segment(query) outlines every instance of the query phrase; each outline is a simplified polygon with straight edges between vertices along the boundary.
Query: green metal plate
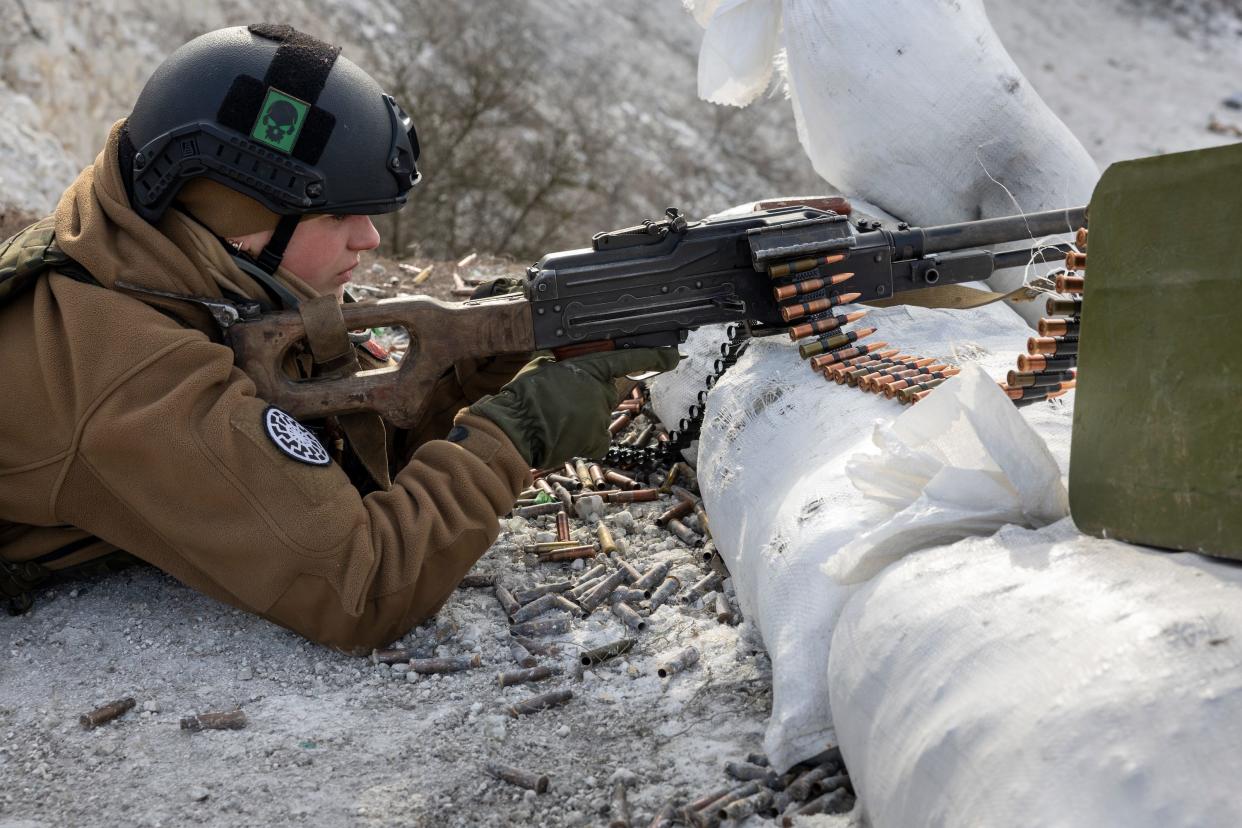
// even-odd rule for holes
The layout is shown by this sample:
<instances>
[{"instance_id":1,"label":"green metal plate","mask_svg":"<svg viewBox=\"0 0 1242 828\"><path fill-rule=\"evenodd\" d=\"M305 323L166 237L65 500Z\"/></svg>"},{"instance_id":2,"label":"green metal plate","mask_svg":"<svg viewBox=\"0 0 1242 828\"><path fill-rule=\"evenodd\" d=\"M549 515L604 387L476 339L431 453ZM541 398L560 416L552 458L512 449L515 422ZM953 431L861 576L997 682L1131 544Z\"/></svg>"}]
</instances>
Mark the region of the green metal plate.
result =
<instances>
[{"instance_id":1,"label":"green metal plate","mask_svg":"<svg viewBox=\"0 0 1242 828\"><path fill-rule=\"evenodd\" d=\"M1073 518L1083 532L1149 545L1242 559L1242 144L1112 164L1104 174L1090 201L1090 229L1070 467L1070 499Z\"/></svg>"}]
</instances>

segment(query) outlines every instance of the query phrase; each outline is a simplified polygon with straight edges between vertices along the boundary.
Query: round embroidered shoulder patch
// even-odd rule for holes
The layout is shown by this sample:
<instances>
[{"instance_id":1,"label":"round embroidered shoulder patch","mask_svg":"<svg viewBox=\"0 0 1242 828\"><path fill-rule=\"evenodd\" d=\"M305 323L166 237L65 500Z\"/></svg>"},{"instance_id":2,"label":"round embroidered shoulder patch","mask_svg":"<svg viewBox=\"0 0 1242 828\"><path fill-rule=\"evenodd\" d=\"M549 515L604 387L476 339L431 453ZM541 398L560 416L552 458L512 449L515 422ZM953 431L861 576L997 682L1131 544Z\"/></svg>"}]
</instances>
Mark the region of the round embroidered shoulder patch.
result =
<instances>
[{"instance_id":1,"label":"round embroidered shoulder patch","mask_svg":"<svg viewBox=\"0 0 1242 828\"><path fill-rule=\"evenodd\" d=\"M312 465L321 466L330 464L331 458L314 434L287 413L273 406L269 406L264 413L264 423L267 435L283 453L301 462Z\"/></svg>"}]
</instances>

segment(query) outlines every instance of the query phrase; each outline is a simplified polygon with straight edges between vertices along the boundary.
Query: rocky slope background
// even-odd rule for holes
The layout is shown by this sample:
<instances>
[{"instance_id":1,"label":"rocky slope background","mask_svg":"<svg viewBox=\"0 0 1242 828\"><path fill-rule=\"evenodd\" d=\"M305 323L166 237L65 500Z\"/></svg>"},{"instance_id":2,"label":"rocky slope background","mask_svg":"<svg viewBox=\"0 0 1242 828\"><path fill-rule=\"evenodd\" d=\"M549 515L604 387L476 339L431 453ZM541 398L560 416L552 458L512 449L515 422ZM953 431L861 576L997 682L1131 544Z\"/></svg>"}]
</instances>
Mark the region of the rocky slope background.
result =
<instances>
[{"instance_id":1,"label":"rocky slope background","mask_svg":"<svg viewBox=\"0 0 1242 828\"><path fill-rule=\"evenodd\" d=\"M0 828L69 824L354 825L597 825L614 819L613 790L623 784L638 825L671 800L683 803L729 783L721 766L757 750L771 703L770 666L746 619L722 618L714 601L660 606L630 652L576 675L579 652L631 632L604 610L549 639L562 649L539 660L565 672L548 683L501 689L495 674L513 668L504 615L489 588L460 589L433 623L411 632L403 644L436 656L478 655L483 666L457 674L427 676L326 651L258 619L207 600L151 569L132 569L114 576L48 588L25 617L0 617ZM693 99L698 29L674 0L431 3L423 0L271 0L262 11L345 45L345 53L399 89L420 121L428 177L400 226L382 227L388 244L358 276L375 296L422 290L450 297L456 280L503 271L548 249L580 245L596 230L631 224L672 204L696 215L772 194L826 190L805 164L779 89L759 108L721 111ZM1027 77L1100 162L1237 140L1242 126L1242 16L1237 0L1053 0L1040 4L991 0L988 13ZM0 220L11 230L52 207L60 191L95 153L112 121L124 115L146 76L170 49L202 30L252 21L254 6L228 0L208 5L108 0L69 5L51 0L0 0ZM613 505L574 516L575 538L588 539L600 517L640 568L666 563L690 576L707 573L701 551L657 526L660 504ZM572 565L536 564L522 549L553 529L548 518L509 518L476 572L526 588L581 575ZM549 774L551 789L542 795L493 780L481 768L489 759ZM237 707L249 717L245 730L188 733L178 727L181 716ZM556 687L571 687L576 697L562 707L514 719L504 710L512 701ZM137 707L112 724L84 731L77 718L99 703L134 696ZM664 657L687 646L699 648L700 663L664 680L654 672ZM811 817L798 824L850 825L854 816ZM486 254L457 268L453 263L475 251Z\"/></svg>"}]
</instances>

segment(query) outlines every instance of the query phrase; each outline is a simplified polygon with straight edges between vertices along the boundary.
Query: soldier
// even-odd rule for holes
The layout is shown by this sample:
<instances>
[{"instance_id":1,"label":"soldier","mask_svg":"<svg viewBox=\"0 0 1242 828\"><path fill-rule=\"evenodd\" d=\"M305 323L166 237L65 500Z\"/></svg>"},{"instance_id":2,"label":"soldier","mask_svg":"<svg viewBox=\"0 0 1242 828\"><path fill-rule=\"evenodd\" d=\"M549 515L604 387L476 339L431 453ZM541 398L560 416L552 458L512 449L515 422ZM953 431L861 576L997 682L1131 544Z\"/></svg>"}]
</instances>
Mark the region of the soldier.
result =
<instances>
[{"instance_id":1,"label":"soldier","mask_svg":"<svg viewBox=\"0 0 1242 828\"><path fill-rule=\"evenodd\" d=\"M343 360L385 358L372 343L334 353L316 334L316 296L342 293L361 254L380 242L369 216L399 210L417 179L418 141L410 118L374 80L331 46L285 26L263 24L212 31L179 48L152 74L129 117L113 125L103 151L63 195L54 214L0 246L0 353L5 354L5 393L0 404L0 592L18 612L29 604L31 590L56 571L111 563L122 549L218 599L251 611L319 642L354 652L384 645L434 613L498 533L498 523L536 467L606 450L608 415L616 401L614 378L635 371L669 369L678 359L673 350L598 354L562 363L541 357L513 378L514 364L501 360L461 365L441 378L425 421L408 433L398 433L367 413L303 425L255 395L254 383L236 368L210 308L256 303L264 309L301 308L310 346L287 366L305 376Z\"/></svg>"}]
</instances>

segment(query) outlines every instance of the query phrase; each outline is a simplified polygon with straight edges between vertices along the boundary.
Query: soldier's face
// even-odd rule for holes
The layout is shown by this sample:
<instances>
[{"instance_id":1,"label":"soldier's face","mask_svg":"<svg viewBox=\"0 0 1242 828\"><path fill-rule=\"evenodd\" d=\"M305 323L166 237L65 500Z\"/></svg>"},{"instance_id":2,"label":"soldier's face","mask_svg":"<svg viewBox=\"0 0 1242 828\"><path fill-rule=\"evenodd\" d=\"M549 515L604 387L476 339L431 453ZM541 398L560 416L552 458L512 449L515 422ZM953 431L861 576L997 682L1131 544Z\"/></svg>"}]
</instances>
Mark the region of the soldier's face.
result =
<instances>
[{"instance_id":1,"label":"soldier's face","mask_svg":"<svg viewBox=\"0 0 1242 828\"><path fill-rule=\"evenodd\" d=\"M327 215L301 221L290 240L282 264L288 270L299 277L318 294L334 293L340 299L359 259L359 252L376 248L381 238L368 215Z\"/></svg>"},{"instance_id":2,"label":"soldier's face","mask_svg":"<svg viewBox=\"0 0 1242 828\"><path fill-rule=\"evenodd\" d=\"M319 295L334 293L340 300L358 262L360 252L378 247L380 237L369 216L361 215L324 215L302 220L293 233L282 261L282 266L297 276ZM256 255L272 237L271 230L237 237L244 249Z\"/></svg>"}]
</instances>

